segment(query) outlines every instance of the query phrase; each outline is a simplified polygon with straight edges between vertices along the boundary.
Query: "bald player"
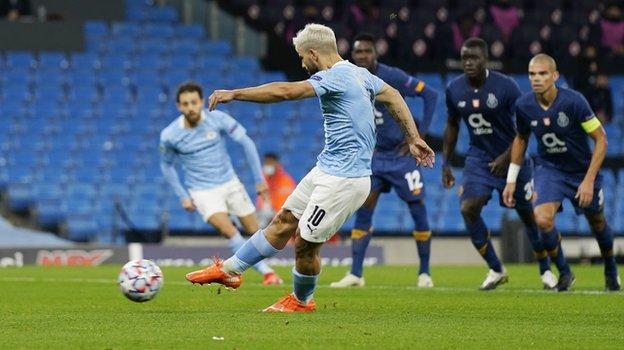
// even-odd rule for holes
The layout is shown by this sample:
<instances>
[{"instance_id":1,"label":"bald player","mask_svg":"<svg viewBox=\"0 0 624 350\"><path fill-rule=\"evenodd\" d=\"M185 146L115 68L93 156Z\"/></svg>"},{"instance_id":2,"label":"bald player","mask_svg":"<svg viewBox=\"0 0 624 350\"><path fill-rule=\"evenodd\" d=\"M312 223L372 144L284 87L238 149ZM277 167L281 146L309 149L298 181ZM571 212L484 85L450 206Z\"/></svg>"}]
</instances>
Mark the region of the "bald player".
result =
<instances>
[{"instance_id":1,"label":"bald player","mask_svg":"<svg viewBox=\"0 0 624 350\"><path fill-rule=\"evenodd\" d=\"M573 206L577 215L584 214L599 245L604 261L605 287L607 291L620 291L620 282L613 250L613 234L605 220L602 180L599 170L606 154L607 142L605 131L584 97L574 90L558 87L555 84L559 76L555 62L552 57L540 53L529 62L529 78L533 92L526 93L517 100L515 109L517 130L511 149L511 163L508 170L506 186L503 193L505 204L510 207L516 204L513 196L518 175L528 143L529 135L533 133L538 143L538 152L535 160L534 181L534 213L539 228L543 236L544 246L552 259L560 269L560 275L556 288L559 292L568 290L576 280L567 264L561 246L561 236L554 224L556 213L562 210L562 201L567 198ZM593 152L588 141L588 135L594 144Z\"/></svg>"}]
</instances>

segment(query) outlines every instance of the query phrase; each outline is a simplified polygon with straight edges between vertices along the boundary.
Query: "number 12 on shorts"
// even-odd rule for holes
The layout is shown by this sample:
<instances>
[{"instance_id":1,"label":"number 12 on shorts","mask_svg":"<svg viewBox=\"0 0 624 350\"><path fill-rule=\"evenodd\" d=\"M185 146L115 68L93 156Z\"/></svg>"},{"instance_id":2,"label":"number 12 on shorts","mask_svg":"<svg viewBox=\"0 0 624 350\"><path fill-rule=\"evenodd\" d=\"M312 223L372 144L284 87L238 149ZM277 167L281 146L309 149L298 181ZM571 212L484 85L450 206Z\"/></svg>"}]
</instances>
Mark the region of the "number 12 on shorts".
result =
<instances>
[{"instance_id":1,"label":"number 12 on shorts","mask_svg":"<svg viewBox=\"0 0 624 350\"><path fill-rule=\"evenodd\" d=\"M307 222L316 227L317 226L319 225L321 221L324 217L326 213L325 210L321 209L316 204L312 213L308 219Z\"/></svg>"},{"instance_id":2,"label":"number 12 on shorts","mask_svg":"<svg viewBox=\"0 0 624 350\"><path fill-rule=\"evenodd\" d=\"M421 180L421 175L419 171L415 170L411 172L407 172L404 176L407 182L409 190L413 192L413 191L421 189L423 187L423 183Z\"/></svg>"}]
</instances>

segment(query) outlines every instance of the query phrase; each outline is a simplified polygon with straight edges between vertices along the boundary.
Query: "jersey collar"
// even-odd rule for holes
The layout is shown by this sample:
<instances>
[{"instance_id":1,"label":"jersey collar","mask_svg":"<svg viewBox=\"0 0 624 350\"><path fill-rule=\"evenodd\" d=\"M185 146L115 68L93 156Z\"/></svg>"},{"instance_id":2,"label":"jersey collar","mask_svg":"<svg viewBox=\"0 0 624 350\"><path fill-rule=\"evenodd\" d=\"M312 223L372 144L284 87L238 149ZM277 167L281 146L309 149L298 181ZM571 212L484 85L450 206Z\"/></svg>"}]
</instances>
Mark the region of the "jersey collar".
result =
<instances>
[{"instance_id":1,"label":"jersey collar","mask_svg":"<svg viewBox=\"0 0 624 350\"><path fill-rule=\"evenodd\" d=\"M184 129L188 129L185 127L184 120L184 115L181 115L179 118L178 125L179 123L180 128ZM201 112L200 115L200 123L204 121L205 120L207 116L204 108Z\"/></svg>"}]
</instances>

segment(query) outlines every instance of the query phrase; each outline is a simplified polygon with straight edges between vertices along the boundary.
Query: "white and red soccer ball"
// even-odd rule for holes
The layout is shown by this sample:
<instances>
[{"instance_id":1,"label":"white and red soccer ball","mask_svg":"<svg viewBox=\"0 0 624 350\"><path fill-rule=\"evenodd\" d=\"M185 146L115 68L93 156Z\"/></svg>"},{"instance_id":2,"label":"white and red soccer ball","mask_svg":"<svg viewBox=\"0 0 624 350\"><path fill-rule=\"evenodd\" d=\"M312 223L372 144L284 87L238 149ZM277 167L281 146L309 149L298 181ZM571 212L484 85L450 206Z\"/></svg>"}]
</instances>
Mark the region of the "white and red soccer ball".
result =
<instances>
[{"instance_id":1,"label":"white and red soccer ball","mask_svg":"<svg viewBox=\"0 0 624 350\"><path fill-rule=\"evenodd\" d=\"M162 287L164 282L164 278L160 269L155 263L150 260L142 259L136 259L130 261L124 265L118 277L118 284L123 294L129 299L136 302L144 302L153 299Z\"/></svg>"}]
</instances>

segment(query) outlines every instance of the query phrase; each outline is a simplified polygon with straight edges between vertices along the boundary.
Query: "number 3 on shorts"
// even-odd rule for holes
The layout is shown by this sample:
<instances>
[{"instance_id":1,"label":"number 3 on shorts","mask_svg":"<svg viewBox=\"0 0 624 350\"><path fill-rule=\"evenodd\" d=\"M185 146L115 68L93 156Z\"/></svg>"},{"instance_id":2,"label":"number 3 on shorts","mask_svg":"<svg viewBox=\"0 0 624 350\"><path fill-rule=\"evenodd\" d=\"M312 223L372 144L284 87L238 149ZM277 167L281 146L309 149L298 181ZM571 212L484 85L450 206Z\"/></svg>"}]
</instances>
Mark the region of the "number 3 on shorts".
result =
<instances>
[{"instance_id":1,"label":"number 3 on shorts","mask_svg":"<svg viewBox=\"0 0 624 350\"><path fill-rule=\"evenodd\" d=\"M308 219L307 222L316 227L320 224L321 221L324 217L326 213L324 209L320 209L318 205L315 205L313 212Z\"/></svg>"},{"instance_id":2,"label":"number 3 on shorts","mask_svg":"<svg viewBox=\"0 0 624 350\"><path fill-rule=\"evenodd\" d=\"M423 183L421 180L421 175L419 171L415 170L411 172L407 172L404 176L407 182L409 190L412 192L419 189L423 188Z\"/></svg>"}]
</instances>

